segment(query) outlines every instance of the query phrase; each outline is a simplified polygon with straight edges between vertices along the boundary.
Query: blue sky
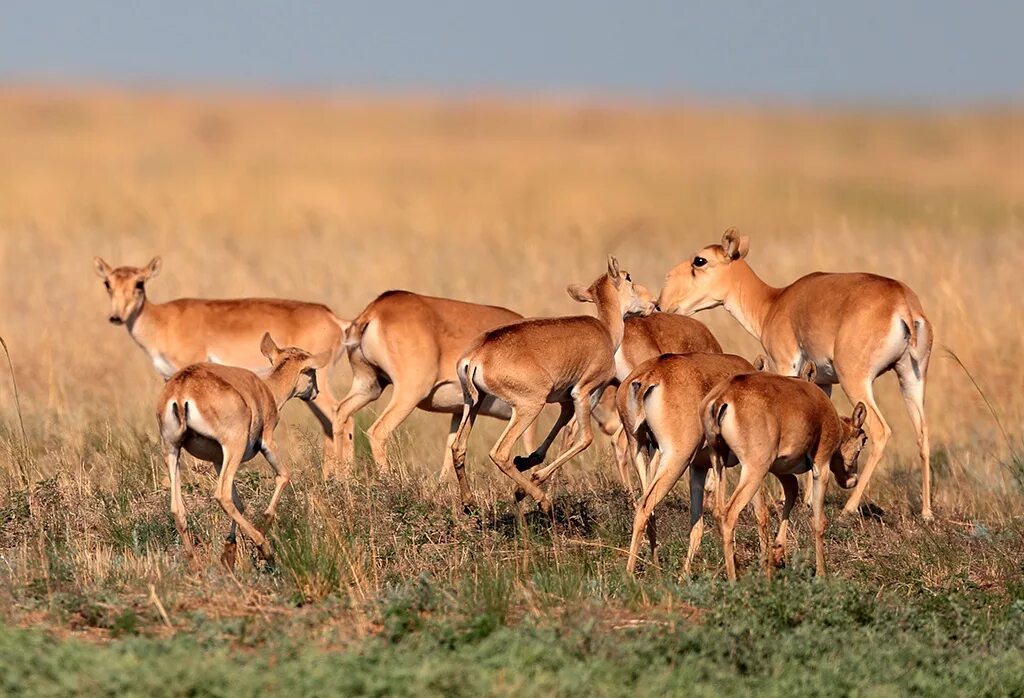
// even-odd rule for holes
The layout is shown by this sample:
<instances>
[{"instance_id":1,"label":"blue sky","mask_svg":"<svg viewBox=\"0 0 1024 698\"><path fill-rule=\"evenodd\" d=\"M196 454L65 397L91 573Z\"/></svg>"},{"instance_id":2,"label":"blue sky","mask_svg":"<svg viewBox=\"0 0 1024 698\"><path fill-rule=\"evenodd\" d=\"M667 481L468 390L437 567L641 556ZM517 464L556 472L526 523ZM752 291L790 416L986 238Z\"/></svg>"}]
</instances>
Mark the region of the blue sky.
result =
<instances>
[{"instance_id":1,"label":"blue sky","mask_svg":"<svg viewBox=\"0 0 1024 698\"><path fill-rule=\"evenodd\" d=\"M263 0L194 0L121 2L92 0L13 0L0 8L0 81L218 87L319 90L330 92L511 93L768 102L927 104L1024 103L1024 2L995 1L865 2L712 2L537 0L507 2L436 0L429 2L270 2Z\"/></svg>"}]
</instances>

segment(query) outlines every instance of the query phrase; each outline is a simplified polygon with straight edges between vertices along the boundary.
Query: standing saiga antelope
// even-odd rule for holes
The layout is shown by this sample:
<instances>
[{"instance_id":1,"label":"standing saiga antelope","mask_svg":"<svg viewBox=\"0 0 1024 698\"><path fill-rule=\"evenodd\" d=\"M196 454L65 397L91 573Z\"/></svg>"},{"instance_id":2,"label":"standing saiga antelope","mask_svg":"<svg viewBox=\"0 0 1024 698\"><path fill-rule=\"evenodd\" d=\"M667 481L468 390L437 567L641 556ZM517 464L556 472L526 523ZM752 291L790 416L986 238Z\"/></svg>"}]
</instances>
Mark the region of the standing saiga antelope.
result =
<instances>
[{"instance_id":1,"label":"standing saiga antelope","mask_svg":"<svg viewBox=\"0 0 1024 698\"><path fill-rule=\"evenodd\" d=\"M715 510L722 536L727 576L733 582L736 578L734 531L738 516L746 505L753 500L766 575L770 576L773 565L781 562L784 557L789 518L798 494L797 474L812 471L812 505L817 577L825 576L823 535L826 522L823 507L830 470L842 488L851 488L858 482L857 459L867 440L862 428L868 410L863 402L857 402L851 418L839 417L829 397L808 380L765 373L744 373L724 381L711 390L699 407L705 437L712 451L712 462L721 483L727 456L733 453L740 463L739 481L727 504L723 504L724 487L717 488ZM762 482L770 471L779 479L785 494L781 523L774 545L774 560L768 546L768 507L761 492ZM691 499L691 508L699 511L703 504L703 497ZM694 477L702 478L708 470L693 468ZM692 538L687 567L695 549Z\"/></svg>"},{"instance_id":2,"label":"standing saiga antelope","mask_svg":"<svg viewBox=\"0 0 1024 698\"><path fill-rule=\"evenodd\" d=\"M464 394L465 404L452 451L463 507L473 505L464 470L466 443L476 417L489 397L496 397L513 407L510 422L489 454L494 464L517 484L517 499L527 493L538 502L543 512L550 512L551 500L539 487L567 461L587 448L592 440L591 412L602 391L615 376L614 354L623 339L625 314L650 314L654 304L641 298L628 273L620 270L618 260L609 256L607 271L587 288L574 284L566 290L574 300L596 304L598 317L580 316L526 319L482 334L458 362L458 373ZM533 423L547 403L558 403L562 410L542 443L530 455L511 458L513 445ZM579 431L576 441L549 465L528 477L523 473L542 463L558 432L575 416Z\"/></svg>"},{"instance_id":3,"label":"standing saiga antelope","mask_svg":"<svg viewBox=\"0 0 1024 698\"><path fill-rule=\"evenodd\" d=\"M200 363L187 366L170 377L161 391L156 410L163 452L169 475L172 513L185 550L191 561L195 562L193 544L187 529L179 468L180 453L183 449L200 459L214 463L218 474L214 497L232 520L221 559L230 569L235 560L237 526L252 540L264 558L270 559L271 551L265 535L243 516L244 507L233 483L239 465L262 453L275 471L275 488L263 516L272 519L284 488L289 480L288 470L280 460L273 439L281 407L294 396L306 401L316 400L318 392L316 374L332 358L329 352L313 355L295 347L279 349L268 332L263 338L259 349L270 363L270 371L265 379L246 369L211 363Z\"/></svg>"},{"instance_id":4,"label":"standing saiga antelope","mask_svg":"<svg viewBox=\"0 0 1024 698\"><path fill-rule=\"evenodd\" d=\"M334 432L338 434L335 464L324 463L326 468L336 465L348 470L354 457L354 414L379 397L390 383L394 389L391 400L367 431L373 459L380 468L387 468L387 443L390 435L417 407L430 412L450 413L452 417L445 447L441 477L452 469L451 447L462 411L463 397L456 371L456 362L475 338L487 330L522 319L521 315L505 308L426 296L406 291L394 290L381 294L357 316L346 336L345 343L353 373L353 381L349 392L340 402L334 417ZM511 416L510 406L489 397L481 407L482 414L506 420Z\"/></svg>"},{"instance_id":5,"label":"standing saiga antelope","mask_svg":"<svg viewBox=\"0 0 1024 698\"><path fill-rule=\"evenodd\" d=\"M112 324L125 325L132 339L147 353L156 369L166 381L176 371L189 365L204 362L235 366L257 371L266 370L265 358L259 352L261 337L268 331L286 345L303 347L314 353L327 352L328 358L317 377L320 388L318 398L306 403L322 426L325 436L325 456L333 451L332 420L337 403L330 390L328 373L342 355L342 338L349 323L337 317L325 305L288 300L259 298L231 299L205 299L183 298L159 304L147 299L145 284L160 271L161 257L155 257L144 267L112 267L97 256L94 261L96 273L103 280L111 302L109 319Z\"/></svg>"},{"instance_id":6,"label":"standing saiga antelope","mask_svg":"<svg viewBox=\"0 0 1024 698\"><path fill-rule=\"evenodd\" d=\"M867 273L812 273L783 288L772 288L761 280L746 262L749 242L732 228L724 234L721 245L708 245L669 272L658 302L663 311L689 314L722 305L760 342L779 372L795 376L806 361L815 364L818 383L827 394L838 381L852 403L863 402L867 409L866 424L872 450L859 481L844 508L844 513L855 512L892 431L878 409L873 392L873 380L886 371L895 370L908 413L915 427L922 470L922 517L932 520L928 431L924 408L925 386L933 338L932 328L914 291L899 281Z\"/></svg>"},{"instance_id":7,"label":"standing saiga antelope","mask_svg":"<svg viewBox=\"0 0 1024 698\"><path fill-rule=\"evenodd\" d=\"M707 471L710 461L699 411L700 403L714 386L736 374L755 371L754 366L741 356L717 353L664 354L641 364L623 380L617 391L616 404L641 487L641 495L637 503L630 541L627 571L634 571L642 536L646 528L653 559L656 553L655 510L690 466ZM690 561L702 536L703 524L700 508L691 506L690 548L683 574L688 574ZM690 477L691 502L701 499L706 480L704 474Z\"/></svg>"}]
</instances>

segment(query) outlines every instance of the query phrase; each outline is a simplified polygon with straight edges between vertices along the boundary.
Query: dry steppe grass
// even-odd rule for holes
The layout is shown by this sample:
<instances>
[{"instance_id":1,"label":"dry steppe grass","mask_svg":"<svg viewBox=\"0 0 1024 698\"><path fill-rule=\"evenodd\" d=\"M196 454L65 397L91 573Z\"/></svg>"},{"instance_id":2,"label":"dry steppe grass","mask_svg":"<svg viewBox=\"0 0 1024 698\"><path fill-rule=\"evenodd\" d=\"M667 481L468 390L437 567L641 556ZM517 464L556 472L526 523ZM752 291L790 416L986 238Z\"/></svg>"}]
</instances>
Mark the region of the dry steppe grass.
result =
<instances>
[{"instance_id":1,"label":"dry steppe grass","mask_svg":"<svg viewBox=\"0 0 1024 698\"><path fill-rule=\"evenodd\" d=\"M140 264L161 253L165 268L149 285L150 297L267 295L324 301L342 316L352 316L383 289L399 288L505 305L528 315L578 312L563 288L598 275L609 252L653 289L671 266L733 225L751 237L750 262L769 283L782 284L813 270L865 270L901 278L917 291L937 331L928 402L934 452L936 525L918 523L919 485L912 431L891 375L881 380L881 402L896 434L868 494L886 513L880 521L847 521L831 528L828 552L841 599L876 596L880 609L919 608L943 620L928 633L971 635L948 618L1003 618L1020 600L1022 461L1024 290L1024 113L1015 110L959 113L820 111L734 107L222 96L10 89L0 96L0 331L12 354L27 438L23 441L9 375L0 384L0 621L100 639L116 635L184 636L219 647L267 647L285 637L335 651L376 638L434 637L438 619L454 618L455 636L515 631L525 624L591 623L596 636L637 627L718 627L725 648L736 629L715 613L796 605L828 627L864 621L873 633L913 631L915 620L842 602L835 618L817 618L821 593L807 585L809 531L803 514L795 526L791 567L771 591L750 578L755 536L741 523L742 593L722 589L719 544L708 534L695 582L674 579L686 529L685 493L670 498L660 524L666 544L661 562L634 584L620 573L631 505L615 484L610 450L599 443L559 478L556 526L536 519L525 537L512 527L509 486L485 458L497 425L480 428L470 444L470 475L485 507L478 521L457 511L453 484L435 484L446 418L417 414L396 439L394 474L378 478L367 462L351 482L330 486L319 479L320 440L305 409L289 405L280 434L299 475L282 502L278 565L270 571L247 559L234 579L213 565L225 520L212 501L210 473L194 468L186 475L191 521L210 552L209 570L188 573L169 517L152 410L160 379L123 329L106 324L107 300L90 262L97 253L113 264ZM727 349L753 358L759 347L723 310L702 315ZM242 489L255 503L269 496L269 469L257 460L243 478ZM982 611L930 606L941 594L974 599ZM800 623L786 615L769 634L784 634ZM348 388L344 365L333 383L338 396ZM435 659L452 648L441 641L423 655ZM764 671L777 670L766 634ZM518 684L498 682L493 691L516 693ZM1018 649L1011 638L991 652Z\"/></svg>"}]
</instances>

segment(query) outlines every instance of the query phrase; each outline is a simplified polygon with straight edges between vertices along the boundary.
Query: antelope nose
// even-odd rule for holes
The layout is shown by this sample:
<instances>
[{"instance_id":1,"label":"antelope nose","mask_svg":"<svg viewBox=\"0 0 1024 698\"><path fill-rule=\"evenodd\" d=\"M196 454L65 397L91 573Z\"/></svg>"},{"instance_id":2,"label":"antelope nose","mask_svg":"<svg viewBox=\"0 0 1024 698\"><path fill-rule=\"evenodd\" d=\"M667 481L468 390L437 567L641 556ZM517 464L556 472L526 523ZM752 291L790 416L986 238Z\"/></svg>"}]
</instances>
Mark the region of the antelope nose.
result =
<instances>
[{"instance_id":1,"label":"antelope nose","mask_svg":"<svg viewBox=\"0 0 1024 698\"><path fill-rule=\"evenodd\" d=\"M115 315L111 315L109 318L109 322L116 325L121 324L122 321L121 318Z\"/></svg>"}]
</instances>

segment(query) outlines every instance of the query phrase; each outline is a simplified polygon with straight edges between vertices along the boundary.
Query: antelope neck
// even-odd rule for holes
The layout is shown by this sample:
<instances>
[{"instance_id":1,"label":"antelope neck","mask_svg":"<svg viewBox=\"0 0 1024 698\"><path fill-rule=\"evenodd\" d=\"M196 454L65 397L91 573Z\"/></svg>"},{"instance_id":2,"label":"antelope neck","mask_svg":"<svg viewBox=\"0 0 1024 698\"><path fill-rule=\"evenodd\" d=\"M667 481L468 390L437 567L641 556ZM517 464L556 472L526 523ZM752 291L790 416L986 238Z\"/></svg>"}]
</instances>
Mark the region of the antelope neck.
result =
<instances>
[{"instance_id":1,"label":"antelope neck","mask_svg":"<svg viewBox=\"0 0 1024 698\"><path fill-rule=\"evenodd\" d=\"M731 287L723 302L723 306L744 328L754 336L761 340L764 325L772 305L782 290L768 285L752 270L745 260L737 260L731 263L734 268Z\"/></svg>"},{"instance_id":2,"label":"antelope neck","mask_svg":"<svg viewBox=\"0 0 1024 698\"><path fill-rule=\"evenodd\" d=\"M613 351L618 349L622 341L624 333L624 321L618 299L618 294L612 282L606 278L597 284L594 293L598 317L608 331L613 343Z\"/></svg>"},{"instance_id":3,"label":"antelope neck","mask_svg":"<svg viewBox=\"0 0 1024 698\"><path fill-rule=\"evenodd\" d=\"M264 380L273 396L279 411L292 396L295 386L295 371L293 367L288 364L291 362L286 361L277 366L272 369L270 374Z\"/></svg>"}]
</instances>

